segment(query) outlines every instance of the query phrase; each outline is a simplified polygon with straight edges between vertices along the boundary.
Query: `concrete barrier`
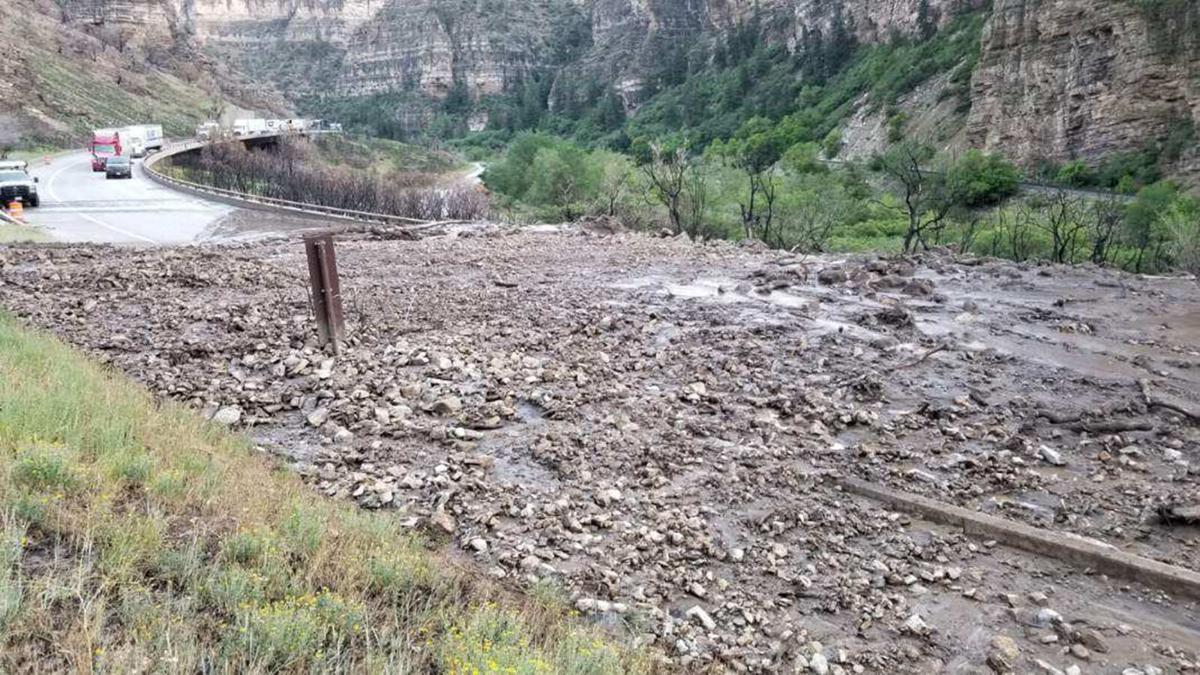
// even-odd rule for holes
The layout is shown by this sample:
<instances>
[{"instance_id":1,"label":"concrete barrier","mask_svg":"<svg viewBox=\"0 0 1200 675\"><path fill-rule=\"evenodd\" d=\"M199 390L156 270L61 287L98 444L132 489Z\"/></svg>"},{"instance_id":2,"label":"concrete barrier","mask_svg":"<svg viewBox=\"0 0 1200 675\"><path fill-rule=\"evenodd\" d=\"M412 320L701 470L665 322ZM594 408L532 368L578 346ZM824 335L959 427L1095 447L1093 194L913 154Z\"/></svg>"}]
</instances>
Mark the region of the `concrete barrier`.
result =
<instances>
[{"instance_id":1,"label":"concrete barrier","mask_svg":"<svg viewBox=\"0 0 1200 675\"><path fill-rule=\"evenodd\" d=\"M856 479L844 477L837 482L848 492L879 501L897 510L937 523L958 527L968 534L992 538L1005 545L1091 569L1097 572L1157 588L1171 595L1180 595L1200 600L1200 574L1191 570L1130 554L1111 546L1069 533L1037 528Z\"/></svg>"},{"instance_id":2,"label":"concrete barrier","mask_svg":"<svg viewBox=\"0 0 1200 675\"><path fill-rule=\"evenodd\" d=\"M191 140L172 144L143 160L142 167L147 177L159 184L203 198L245 208L280 211L309 216L319 216L352 223L370 223L419 228L433 223L444 225L461 221L430 221L387 214L373 213L259 196L205 185L168 176L156 169L157 163L183 153L197 151L208 145L206 141ZM251 136L237 137L229 142L269 138L286 134L258 134Z\"/></svg>"}]
</instances>

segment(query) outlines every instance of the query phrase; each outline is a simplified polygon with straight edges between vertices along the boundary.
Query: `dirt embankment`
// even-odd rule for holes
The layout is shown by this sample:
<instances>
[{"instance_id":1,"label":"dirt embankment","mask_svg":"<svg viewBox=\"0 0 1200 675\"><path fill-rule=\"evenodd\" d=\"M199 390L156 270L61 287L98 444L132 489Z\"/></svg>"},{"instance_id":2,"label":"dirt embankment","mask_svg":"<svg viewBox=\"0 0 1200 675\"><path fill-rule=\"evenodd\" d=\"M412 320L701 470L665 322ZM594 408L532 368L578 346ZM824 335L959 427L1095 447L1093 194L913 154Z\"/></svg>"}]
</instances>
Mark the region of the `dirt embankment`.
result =
<instances>
[{"instance_id":1,"label":"dirt embankment","mask_svg":"<svg viewBox=\"0 0 1200 675\"><path fill-rule=\"evenodd\" d=\"M1052 530L1081 534L1127 551L1200 571L1200 528L1160 517L1197 501L1200 479L1200 375L1200 302L1195 281L1139 278L1104 270L1025 266L1001 261L811 259L643 236L528 233L402 241L344 241L338 246L351 341L336 360L316 347L308 306L303 251L297 242L147 251L81 247L0 249L0 304L129 372L160 394L191 402L219 420L247 427L269 450L290 458L317 491L396 512L397 527L422 527L454 543L491 575L526 584L545 577L565 586L580 610L654 640L677 662L739 669L826 672L1159 672L1197 668L1197 603L1020 552L893 512L835 487L838 476L863 478Z\"/></svg>"}]
</instances>

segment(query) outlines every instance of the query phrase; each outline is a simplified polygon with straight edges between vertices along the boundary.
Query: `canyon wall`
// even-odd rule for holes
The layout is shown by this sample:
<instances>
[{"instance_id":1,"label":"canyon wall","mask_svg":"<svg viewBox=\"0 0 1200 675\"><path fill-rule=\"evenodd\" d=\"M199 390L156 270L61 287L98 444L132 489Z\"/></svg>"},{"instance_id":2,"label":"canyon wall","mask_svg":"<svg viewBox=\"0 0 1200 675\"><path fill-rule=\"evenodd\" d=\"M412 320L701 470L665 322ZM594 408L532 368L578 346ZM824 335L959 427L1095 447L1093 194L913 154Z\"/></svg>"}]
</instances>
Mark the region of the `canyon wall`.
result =
<instances>
[{"instance_id":1,"label":"canyon wall","mask_svg":"<svg viewBox=\"0 0 1200 675\"><path fill-rule=\"evenodd\" d=\"M1140 149L1176 128L1200 122L1200 22L1194 0L1161 0L1154 2L1135 0L997 0L983 35L981 58L973 79L968 134L971 144L1001 151L1028 164L1043 158L1054 160L1101 157L1112 153Z\"/></svg>"},{"instance_id":2,"label":"canyon wall","mask_svg":"<svg viewBox=\"0 0 1200 675\"><path fill-rule=\"evenodd\" d=\"M432 109L450 96L461 96L469 108L488 96L513 91L531 77L585 76L613 85L630 111L644 99L648 79L672 51L714 44L738 25L758 17L762 38L800 51L813 35L829 35L837 23L864 45L938 29L960 11L989 11L972 86L965 138L972 145L1002 151L1020 161L1094 159L1114 152L1138 150L1182 126L1200 121L1200 23L1196 0L917 0L61 0L73 19L135 28L141 40L193 47L199 54L226 62L245 77L285 94L295 104L313 97L355 98L377 94L403 95L397 106Z\"/></svg>"}]
</instances>

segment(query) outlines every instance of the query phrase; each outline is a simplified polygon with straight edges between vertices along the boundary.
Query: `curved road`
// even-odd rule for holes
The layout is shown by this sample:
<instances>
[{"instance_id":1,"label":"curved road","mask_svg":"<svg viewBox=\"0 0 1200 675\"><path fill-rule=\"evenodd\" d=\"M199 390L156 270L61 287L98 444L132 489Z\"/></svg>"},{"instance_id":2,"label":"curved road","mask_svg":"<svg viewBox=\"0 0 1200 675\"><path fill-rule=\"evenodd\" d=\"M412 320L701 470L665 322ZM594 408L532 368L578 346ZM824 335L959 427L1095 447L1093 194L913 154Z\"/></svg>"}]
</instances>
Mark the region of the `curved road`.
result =
<instances>
[{"instance_id":1,"label":"curved road","mask_svg":"<svg viewBox=\"0 0 1200 675\"><path fill-rule=\"evenodd\" d=\"M46 232L59 241L153 245L189 243L227 236L218 233L219 225L241 210L225 205L201 200L156 184L143 175L140 159L135 161L134 178L126 180L107 180L102 172L91 172L89 153L79 151L59 156L46 165L41 161L31 162L30 172L39 178L40 207L25 209L26 219L30 224L44 228Z\"/></svg>"}]
</instances>

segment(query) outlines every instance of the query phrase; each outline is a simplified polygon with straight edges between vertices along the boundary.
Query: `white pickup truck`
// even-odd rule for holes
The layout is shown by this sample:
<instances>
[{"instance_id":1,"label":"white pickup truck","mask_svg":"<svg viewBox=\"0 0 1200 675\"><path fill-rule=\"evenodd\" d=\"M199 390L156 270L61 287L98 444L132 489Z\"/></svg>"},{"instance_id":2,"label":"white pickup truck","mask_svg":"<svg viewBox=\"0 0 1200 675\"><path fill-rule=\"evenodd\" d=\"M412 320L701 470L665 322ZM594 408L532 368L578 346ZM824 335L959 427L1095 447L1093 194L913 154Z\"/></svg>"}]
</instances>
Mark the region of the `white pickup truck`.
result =
<instances>
[{"instance_id":1,"label":"white pickup truck","mask_svg":"<svg viewBox=\"0 0 1200 675\"><path fill-rule=\"evenodd\" d=\"M40 197L38 193L38 178L28 175L27 162L15 160L0 160L0 201L5 206L14 201L21 201L24 206L37 207L40 203Z\"/></svg>"}]
</instances>

